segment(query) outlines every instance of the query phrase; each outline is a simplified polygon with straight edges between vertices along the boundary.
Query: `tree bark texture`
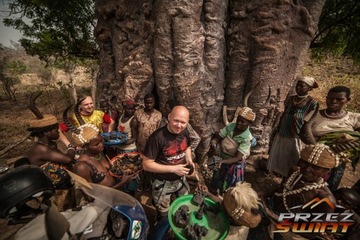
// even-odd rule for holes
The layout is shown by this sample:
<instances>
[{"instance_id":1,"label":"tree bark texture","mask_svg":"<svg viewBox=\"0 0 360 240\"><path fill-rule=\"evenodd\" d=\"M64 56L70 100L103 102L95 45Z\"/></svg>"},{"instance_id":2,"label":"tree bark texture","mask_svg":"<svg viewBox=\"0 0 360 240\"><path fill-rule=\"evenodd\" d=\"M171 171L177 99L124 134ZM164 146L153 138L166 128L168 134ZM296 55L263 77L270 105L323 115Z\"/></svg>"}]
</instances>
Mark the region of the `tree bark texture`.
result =
<instances>
[{"instance_id":1,"label":"tree bark texture","mask_svg":"<svg viewBox=\"0 0 360 240\"><path fill-rule=\"evenodd\" d=\"M234 113L233 109L244 104L244 97L250 90L254 89L247 105L255 110L257 117L251 128L252 133L257 138L258 144L252 152L262 153L267 151L270 135L283 111L283 103L297 75L301 74L302 60L317 29L317 24L325 0L305 0L301 1L279 0L158 0L96 0L95 4L98 22L94 32L100 47L100 58L101 64L98 80L99 98L117 107L125 99L131 97L141 103L145 93L155 92L159 99L159 108L163 111L167 100L176 99L190 110L191 116L190 122L203 139L197 150L197 156L200 163L206 154L212 134L221 127L221 111L224 104L228 106L229 115Z\"/></svg>"}]
</instances>

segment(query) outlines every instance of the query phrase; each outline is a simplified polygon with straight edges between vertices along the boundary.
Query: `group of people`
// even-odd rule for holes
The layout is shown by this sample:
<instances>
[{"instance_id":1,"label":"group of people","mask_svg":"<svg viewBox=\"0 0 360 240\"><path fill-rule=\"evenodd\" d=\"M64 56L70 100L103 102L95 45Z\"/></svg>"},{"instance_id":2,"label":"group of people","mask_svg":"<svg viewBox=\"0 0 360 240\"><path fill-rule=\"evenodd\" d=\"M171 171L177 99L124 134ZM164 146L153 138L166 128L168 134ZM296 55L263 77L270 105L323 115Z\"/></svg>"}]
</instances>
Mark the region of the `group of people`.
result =
<instances>
[{"instance_id":1,"label":"group of people","mask_svg":"<svg viewBox=\"0 0 360 240\"><path fill-rule=\"evenodd\" d=\"M344 86L335 86L328 91L326 98L326 108L319 110L319 103L309 95L309 91L318 86L315 80L309 77L304 77L297 82L296 89L297 94L288 98L285 102L285 109L280 121L279 127L275 132L275 136L270 151L267 166L268 170L283 177L288 177L290 169L296 165L300 156L301 149L306 145L320 143L330 146L338 155L343 160L340 165L324 176L328 183L331 190L334 191L338 188L345 169L346 161L351 161L354 169L359 159L359 146L353 143L359 142L360 118L360 113L354 113L345 109L346 104L351 100L350 95L350 89Z\"/></svg>"},{"instance_id":2,"label":"group of people","mask_svg":"<svg viewBox=\"0 0 360 240\"><path fill-rule=\"evenodd\" d=\"M174 101L169 101L166 120L155 107L155 98L151 93L144 96L144 108L136 109L137 105L134 100L130 99L123 102L123 112L118 119L112 119L108 114L98 110L94 110L94 102L90 96L80 96L77 102L72 115L68 117L69 107L63 112L63 123L59 123L54 115L41 115L35 104L36 97L32 97L33 112L37 118L31 120L29 130L32 136L36 136L37 140L28 153L28 163L42 167L47 174L51 177L56 188L68 190L71 186L70 178L65 169L72 171L91 182L119 189L125 190L128 183L136 178L136 175L124 175L120 180L109 174L110 165L108 153L111 153L110 149L105 149L100 133L104 131L111 132L115 129L126 134L128 138L124 144L115 147L114 155L131 152L139 152L144 155L143 166L146 173L142 180L151 182L153 201L158 210L158 216L165 216L170 200L170 194L175 192L181 195L189 191L189 187L184 176L188 174L191 168L195 167L192 159L196 148L200 141L199 135L188 125L189 117L189 111L183 106ZM67 154L57 149L57 142L59 138L67 147ZM80 150L81 155L75 157Z\"/></svg>"},{"instance_id":3,"label":"group of people","mask_svg":"<svg viewBox=\"0 0 360 240\"><path fill-rule=\"evenodd\" d=\"M282 178L281 187L260 194L263 200L262 220L258 227L251 230L248 239L271 239L267 230L271 223L276 226L278 218L280 213L289 213L304 212L308 214L317 212L330 213L344 210L334 209L325 204L320 204L312 209L294 209L316 199L327 199L335 205L341 205L348 211L354 211L360 203L360 192L352 189L347 189L348 194L337 198L349 198L345 201L337 201L334 196L338 188L346 166L346 162L351 162L355 168L360 156L359 132L360 128L360 113L351 112L345 109L346 104L350 101L350 89L344 86L335 86L328 91L326 98L326 108L319 110L319 103L309 95L310 90L319 87L314 78L310 77L302 77L296 83L296 95L289 96L285 101L285 107L272 140L267 163L267 170ZM245 169L246 160L250 153L251 146L254 145L249 126L255 118L255 114L249 108L239 108L237 116L212 138L210 148L210 159L216 157L221 168L214 170L211 186L212 193L223 195L229 187L236 187L237 182L244 182L243 174ZM345 237L355 236L360 222L356 223ZM312 238L315 234L300 234L307 238ZM291 240L297 235L286 234ZM352 202L352 204L344 204L344 202Z\"/></svg>"},{"instance_id":4,"label":"group of people","mask_svg":"<svg viewBox=\"0 0 360 240\"><path fill-rule=\"evenodd\" d=\"M29 163L43 168L49 175L58 189L66 189L71 187L71 180L64 169L70 170L85 178L87 181L121 189L134 179L135 175L125 176L119 180L109 174L110 163L107 155L131 152L139 152L143 154L143 167L146 174L142 181L150 180L153 204L156 208L158 220L166 217L173 195L178 196L189 193L190 189L186 179L195 167L194 160L196 148L200 141L200 137L189 123L190 115L189 110L175 101L168 101L164 117L155 107L155 98L151 93L144 96L144 108L135 109L139 106L131 98L123 102L123 113L118 115L118 119L114 119L108 114L99 110L94 110L94 102L90 96L80 96L70 120L66 109L63 116L64 123L59 123L54 115L41 115L37 109L33 111L37 119L31 119L29 131L38 139L27 155ZM305 77L298 80L296 86L296 95L289 97L285 102L285 108L269 152L268 170L283 177L282 187L271 194L262 196L267 200L264 206L276 214L283 212L293 212L292 207L304 204L316 197L321 198L326 197L335 203L335 199L327 186L326 179L332 192L337 189L345 168L345 159L351 159L354 165L359 157L359 148L345 143L358 141L360 125L360 114L347 111L343 108L350 99L350 89L341 85L330 89L326 97L327 109L319 110L319 103L309 95L310 90L319 86L313 78ZM210 144L209 159L218 159L211 183L210 192L222 196L230 189L234 189L244 182L246 159L250 156L251 148L257 143L250 130L250 126L257 116L250 107L240 107L235 118L212 137ZM105 148L100 133L104 131L111 132L114 130L126 133L129 139L122 145L110 150ZM58 138L67 146L67 153L63 153L55 147ZM75 149L82 149L80 157L75 159ZM65 131L71 131L71 142L65 135ZM249 233L256 239L257 234ZM298 194L302 194L303 198L298 198ZM333 210L317 208L323 211Z\"/></svg>"},{"instance_id":5,"label":"group of people","mask_svg":"<svg viewBox=\"0 0 360 240\"><path fill-rule=\"evenodd\" d=\"M359 226L359 212L357 207L360 203L360 192L353 189L346 189L347 195L340 194L335 198L339 185L344 173L346 162L351 162L354 169L359 159L360 113L351 112L345 109L346 104L350 101L350 89L344 86L336 86L328 90L326 98L326 108L319 110L319 103L310 96L308 92L319 86L314 79L309 77L305 77L298 80L296 86L296 95L289 97L285 102L285 109L281 119L270 149L267 170L283 178L281 187L264 195L263 202L268 222L264 221L255 229L249 232L251 239L270 239L266 230L271 224L275 226L280 213L304 213L309 214L322 212L323 214L346 211L354 214L352 220L357 219L349 230L341 236L336 236L342 239L357 239ZM300 230L298 234L288 233L282 234L290 239L298 239L299 235L307 239L318 238L319 233L310 234ZM305 208L306 204L317 199L324 199L341 208L334 208L327 204L316 204L317 207ZM321 239L333 239L334 235L324 233ZM346 202L340 198L347 198ZM297 206L304 206L302 209Z\"/></svg>"}]
</instances>

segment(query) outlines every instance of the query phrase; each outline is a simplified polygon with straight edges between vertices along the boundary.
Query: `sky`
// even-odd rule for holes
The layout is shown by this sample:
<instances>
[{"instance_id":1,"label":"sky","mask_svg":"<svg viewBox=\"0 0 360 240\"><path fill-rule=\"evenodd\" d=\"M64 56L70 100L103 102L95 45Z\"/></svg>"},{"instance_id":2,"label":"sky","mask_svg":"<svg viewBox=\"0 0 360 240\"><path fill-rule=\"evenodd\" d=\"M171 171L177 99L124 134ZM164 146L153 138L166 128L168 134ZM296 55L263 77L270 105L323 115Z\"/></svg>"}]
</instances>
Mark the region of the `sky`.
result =
<instances>
[{"instance_id":1,"label":"sky","mask_svg":"<svg viewBox=\"0 0 360 240\"><path fill-rule=\"evenodd\" d=\"M4 18L9 16L9 10L7 6L7 2L10 0L0 0L0 43L4 45L4 46L11 47L11 40L15 42L18 42L19 38L20 40L21 35L20 31L16 30L13 28L4 26L3 21Z\"/></svg>"}]
</instances>

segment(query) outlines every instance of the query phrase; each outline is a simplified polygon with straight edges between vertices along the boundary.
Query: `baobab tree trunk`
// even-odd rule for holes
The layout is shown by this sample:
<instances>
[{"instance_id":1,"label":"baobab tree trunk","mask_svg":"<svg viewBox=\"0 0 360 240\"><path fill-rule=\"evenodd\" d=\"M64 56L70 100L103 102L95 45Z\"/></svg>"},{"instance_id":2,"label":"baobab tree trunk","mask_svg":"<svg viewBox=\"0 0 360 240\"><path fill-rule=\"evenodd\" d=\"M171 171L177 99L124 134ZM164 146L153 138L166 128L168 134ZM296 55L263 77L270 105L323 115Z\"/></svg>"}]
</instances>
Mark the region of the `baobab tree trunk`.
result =
<instances>
[{"instance_id":1,"label":"baobab tree trunk","mask_svg":"<svg viewBox=\"0 0 360 240\"><path fill-rule=\"evenodd\" d=\"M243 105L244 97L251 89L255 89L249 100L249 106L255 110L257 116L251 130L258 140L258 145L253 152L262 153L267 151L270 134L283 110L283 103L297 75L301 74L302 60L315 33L318 20L325 0L292 1L288 0L247 0L243 1L211 0L198 1L194 0L135 0L131 1L121 0L96 0L96 8L98 23L95 32L101 51L101 62L98 86L100 98L115 106L127 97L131 97L140 102L146 93L153 92L159 96L159 106L162 111L166 101L174 98L190 109L191 123L203 139L197 150L198 161L201 163L207 152L212 133L221 127L221 112L223 104L229 106L229 115L233 114L232 109Z\"/></svg>"}]
</instances>

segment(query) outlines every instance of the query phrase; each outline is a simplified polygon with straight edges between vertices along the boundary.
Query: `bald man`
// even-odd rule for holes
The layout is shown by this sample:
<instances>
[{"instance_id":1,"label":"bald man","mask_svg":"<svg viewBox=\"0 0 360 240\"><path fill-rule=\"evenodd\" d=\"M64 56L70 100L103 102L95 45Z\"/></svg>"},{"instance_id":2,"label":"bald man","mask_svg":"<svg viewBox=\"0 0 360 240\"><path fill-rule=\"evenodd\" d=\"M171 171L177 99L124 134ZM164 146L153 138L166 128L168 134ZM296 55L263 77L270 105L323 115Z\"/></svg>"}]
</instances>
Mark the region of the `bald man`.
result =
<instances>
[{"instance_id":1,"label":"bald man","mask_svg":"<svg viewBox=\"0 0 360 240\"><path fill-rule=\"evenodd\" d=\"M144 170L152 173L152 191L153 201L157 210L157 214L158 222L162 218L166 218L169 206L170 206L170 197L173 193L177 196L186 195L189 191L189 186L186 180L185 176L190 173L190 166L195 167L191 157L190 138L190 134L186 127L189 120L189 110L183 106L177 106L172 109L168 116L169 123L165 126L156 130L149 138L145 148L144 154L145 156L143 163Z\"/></svg>"}]
</instances>

